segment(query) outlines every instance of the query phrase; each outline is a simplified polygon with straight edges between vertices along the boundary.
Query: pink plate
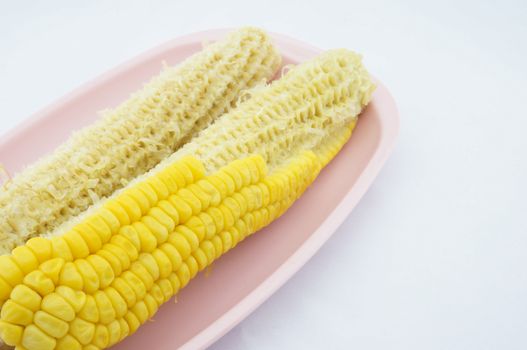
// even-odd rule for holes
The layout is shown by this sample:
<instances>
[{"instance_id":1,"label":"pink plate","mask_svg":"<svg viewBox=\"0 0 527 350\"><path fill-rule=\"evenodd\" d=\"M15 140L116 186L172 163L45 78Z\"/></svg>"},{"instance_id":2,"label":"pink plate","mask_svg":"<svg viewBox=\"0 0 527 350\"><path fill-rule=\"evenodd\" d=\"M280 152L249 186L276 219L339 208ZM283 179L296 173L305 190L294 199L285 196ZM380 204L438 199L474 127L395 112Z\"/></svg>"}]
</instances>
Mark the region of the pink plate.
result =
<instances>
[{"instance_id":1,"label":"pink plate","mask_svg":"<svg viewBox=\"0 0 527 350\"><path fill-rule=\"evenodd\" d=\"M393 147L398 130L398 115L394 101L384 86L379 83L371 103L363 113L351 139L307 191L284 216L265 229L249 238L219 260L207 276L202 273L178 295L177 302L168 302L157 312L154 322L148 322L139 329L137 333L116 346L115 349L197 349L207 347L237 324L289 279L321 246L333 233L351 211L371 184ZM163 61L173 65L200 49L203 42L214 40L224 35L227 30L212 30L182 37L155 48L89 82L38 113L2 138L0 142L0 161L11 174L58 146L75 130L94 121L98 111L118 104L160 70ZM284 58L284 63L299 63L319 54L321 50L296 40L277 34L272 35Z\"/></svg>"}]
</instances>

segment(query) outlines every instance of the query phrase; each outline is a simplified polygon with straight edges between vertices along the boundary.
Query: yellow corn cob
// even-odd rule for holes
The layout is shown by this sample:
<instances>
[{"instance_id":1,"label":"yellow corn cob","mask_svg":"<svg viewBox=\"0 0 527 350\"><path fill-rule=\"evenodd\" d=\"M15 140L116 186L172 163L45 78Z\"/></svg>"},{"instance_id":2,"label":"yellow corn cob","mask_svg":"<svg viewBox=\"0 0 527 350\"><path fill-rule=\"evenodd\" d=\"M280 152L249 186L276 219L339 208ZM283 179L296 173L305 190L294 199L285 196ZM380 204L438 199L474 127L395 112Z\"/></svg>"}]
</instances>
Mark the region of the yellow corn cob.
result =
<instances>
[{"instance_id":1,"label":"yellow corn cob","mask_svg":"<svg viewBox=\"0 0 527 350\"><path fill-rule=\"evenodd\" d=\"M29 350L107 348L133 333L198 273L249 235L275 220L298 198L349 138L359 113L369 100L373 86L357 55L344 50L331 51L312 61L297 67L280 80L253 93L252 98L218 120L183 148L145 175L135 180L108 200L103 201L80 218L62 235L32 238L27 243L0 259L0 301L4 303L0 314L0 336L7 344Z\"/></svg>"},{"instance_id":2,"label":"yellow corn cob","mask_svg":"<svg viewBox=\"0 0 527 350\"><path fill-rule=\"evenodd\" d=\"M114 110L107 112L103 118L92 126L84 129L50 155L26 169L0 190L0 253L7 253L30 238L52 230L72 217L82 212L100 198L108 196L128 182L147 171L171 154L186 141L233 105L243 90L272 77L279 65L280 58L266 34L257 29L246 28L230 34L225 39L208 46L201 52L191 57L176 67L167 68L140 91Z\"/></svg>"}]
</instances>

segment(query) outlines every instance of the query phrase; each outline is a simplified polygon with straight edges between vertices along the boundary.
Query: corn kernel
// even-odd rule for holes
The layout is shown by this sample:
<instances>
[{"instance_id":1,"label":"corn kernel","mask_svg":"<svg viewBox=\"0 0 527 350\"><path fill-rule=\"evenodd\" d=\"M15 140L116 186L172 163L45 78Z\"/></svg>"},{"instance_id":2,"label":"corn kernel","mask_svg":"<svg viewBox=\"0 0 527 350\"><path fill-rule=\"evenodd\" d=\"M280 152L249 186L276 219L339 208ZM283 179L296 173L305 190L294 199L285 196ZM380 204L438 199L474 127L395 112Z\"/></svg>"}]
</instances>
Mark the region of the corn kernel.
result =
<instances>
[{"instance_id":1,"label":"corn kernel","mask_svg":"<svg viewBox=\"0 0 527 350\"><path fill-rule=\"evenodd\" d=\"M186 222L192 215L192 207L178 195L173 195L168 198L168 200L174 207L178 212L179 216L179 223L182 224Z\"/></svg>"},{"instance_id":2,"label":"corn kernel","mask_svg":"<svg viewBox=\"0 0 527 350\"><path fill-rule=\"evenodd\" d=\"M146 289L149 290L154 282L153 277L149 274L148 270L139 262L137 261L133 263L132 264L129 271L130 271L136 275L143 283L144 284Z\"/></svg>"},{"instance_id":3,"label":"corn kernel","mask_svg":"<svg viewBox=\"0 0 527 350\"><path fill-rule=\"evenodd\" d=\"M219 208L215 207L212 207L207 210L207 214L211 217L214 223L215 229L215 233L217 233L221 232L224 228L224 218L223 214Z\"/></svg>"},{"instance_id":4,"label":"corn kernel","mask_svg":"<svg viewBox=\"0 0 527 350\"><path fill-rule=\"evenodd\" d=\"M187 227L193 232L197 235L199 241L203 240L205 236L205 230L206 232L205 226L201 219L197 216L193 216L186 222L185 226Z\"/></svg>"},{"instance_id":5,"label":"corn kernel","mask_svg":"<svg viewBox=\"0 0 527 350\"><path fill-rule=\"evenodd\" d=\"M248 235L249 231L249 230L245 221L243 219L237 221L234 226L239 234L239 239L240 241L244 239ZM246 218L249 213L248 213L246 214L245 214L244 218Z\"/></svg>"},{"instance_id":6,"label":"corn kernel","mask_svg":"<svg viewBox=\"0 0 527 350\"><path fill-rule=\"evenodd\" d=\"M175 233L182 235L186 240L189 244L191 248L191 251L194 251L199 245L199 239L197 235L191 230L187 227L183 225L181 225L177 227L176 226Z\"/></svg>"},{"instance_id":7,"label":"corn kernel","mask_svg":"<svg viewBox=\"0 0 527 350\"><path fill-rule=\"evenodd\" d=\"M137 329L139 328L140 324L139 320L137 318L133 312L129 311L124 317L124 318L128 325L129 329L129 334L134 334Z\"/></svg>"},{"instance_id":8,"label":"corn kernel","mask_svg":"<svg viewBox=\"0 0 527 350\"><path fill-rule=\"evenodd\" d=\"M141 222L133 223L133 226L138 234L140 242L141 251L146 252L151 252L156 248L157 244L157 239L148 228L146 225Z\"/></svg>"},{"instance_id":9,"label":"corn kernel","mask_svg":"<svg viewBox=\"0 0 527 350\"><path fill-rule=\"evenodd\" d=\"M213 219L208 213L203 212L197 215L200 218L204 225L205 231L205 239L209 239L215 235L217 231L216 230L216 225Z\"/></svg>"},{"instance_id":10,"label":"corn kernel","mask_svg":"<svg viewBox=\"0 0 527 350\"><path fill-rule=\"evenodd\" d=\"M115 200L119 203L121 207L125 210L128 215L130 222L134 222L140 219L142 215L140 206L138 205L132 197L127 195L126 193L122 193L121 195L117 196Z\"/></svg>"},{"instance_id":11,"label":"corn kernel","mask_svg":"<svg viewBox=\"0 0 527 350\"><path fill-rule=\"evenodd\" d=\"M112 234L112 230L110 226L104 221L99 213L96 214L89 217L84 221L99 237L102 243L107 242L110 238Z\"/></svg>"},{"instance_id":12,"label":"corn kernel","mask_svg":"<svg viewBox=\"0 0 527 350\"><path fill-rule=\"evenodd\" d=\"M164 226L167 230L167 234L173 231L176 224L174 220L169 216L161 209L158 207L154 207L149 211L148 215L155 219L157 222Z\"/></svg>"},{"instance_id":13,"label":"corn kernel","mask_svg":"<svg viewBox=\"0 0 527 350\"><path fill-rule=\"evenodd\" d=\"M141 215L145 215L147 213L151 206L148 197L141 191L140 191L138 187L131 187L133 188L129 188L123 193L129 196L136 202L139 207L141 211Z\"/></svg>"},{"instance_id":14,"label":"corn kernel","mask_svg":"<svg viewBox=\"0 0 527 350\"><path fill-rule=\"evenodd\" d=\"M161 243L165 242L168 237L168 233L169 233L166 227L162 225L162 224L152 217L147 215L142 218L141 221L155 237L158 244Z\"/></svg>"},{"instance_id":15,"label":"corn kernel","mask_svg":"<svg viewBox=\"0 0 527 350\"><path fill-rule=\"evenodd\" d=\"M9 323L8 322L0 321L0 336L6 344L10 346L14 346L20 344L24 328L20 326Z\"/></svg>"},{"instance_id":16,"label":"corn kernel","mask_svg":"<svg viewBox=\"0 0 527 350\"><path fill-rule=\"evenodd\" d=\"M153 257L156 261L158 268L159 266L160 278L166 278L172 271L172 263L171 261L165 253L161 249L157 249L152 252Z\"/></svg>"},{"instance_id":17,"label":"corn kernel","mask_svg":"<svg viewBox=\"0 0 527 350\"><path fill-rule=\"evenodd\" d=\"M100 350L100 348L92 344L89 344L85 346L84 345L83 350Z\"/></svg>"},{"instance_id":18,"label":"corn kernel","mask_svg":"<svg viewBox=\"0 0 527 350\"><path fill-rule=\"evenodd\" d=\"M222 231L220 235L222 242L223 248L223 252L225 253L231 249L233 245L233 241L231 236L232 235L225 231L223 233Z\"/></svg>"},{"instance_id":19,"label":"corn kernel","mask_svg":"<svg viewBox=\"0 0 527 350\"><path fill-rule=\"evenodd\" d=\"M126 337L130 334L130 329L128 324L124 318L124 317L118 320L119 322L121 334L120 335L120 340L124 339Z\"/></svg>"},{"instance_id":20,"label":"corn kernel","mask_svg":"<svg viewBox=\"0 0 527 350\"><path fill-rule=\"evenodd\" d=\"M82 290L84 286L83 278L77 269L74 263L68 261L63 267L59 279L59 284L64 285L76 290Z\"/></svg>"},{"instance_id":21,"label":"corn kernel","mask_svg":"<svg viewBox=\"0 0 527 350\"><path fill-rule=\"evenodd\" d=\"M202 179L197 182L196 185L199 186L204 193L206 193L210 201L209 205L212 206L218 206L222 199L222 196L219 190L212 184L206 179Z\"/></svg>"},{"instance_id":22,"label":"corn kernel","mask_svg":"<svg viewBox=\"0 0 527 350\"><path fill-rule=\"evenodd\" d=\"M182 188L194 181L192 173L186 165L181 162L174 162L167 170L167 174L169 174L177 184L178 188Z\"/></svg>"},{"instance_id":23,"label":"corn kernel","mask_svg":"<svg viewBox=\"0 0 527 350\"><path fill-rule=\"evenodd\" d=\"M164 244L160 246L160 248L166 255L167 256L171 263L171 272L178 270L182 262L182 258L177 249L172 245L168 243L164 243Z\"/></svg>"},{"instance_id":24,"label":"corn kernel","mask_svg":"<svg viewBox=\"0 0 527 350\"><path fill-rule=\"evenodd\" d=\"M236 200L235 200L231 197L227 197L223 202L221 206L219 207L223 206L227 207L230 211L235 221L236 219L240 217L241 213L241 209L240 206ZM244 190L248 190L245 187L242 191L242 194ZM248 208L249 208L249 201L248 203ZM252 210L250 209L248 209L248 210Z\"/></svg>"},{"instance_id":25,"label":"corn kernel","mask_svg":"<svg viewBox=\"0 0 527 350\"><path fill-rule=\"evenodd\" d=\"M241 185L242 187L250 185L252 181L252 178L251 173L248 167L248 163L251 163L246 159L241 159L231 162L229 166L233 168L240 176L242 181Z\"/></svg>"},{"instance_id":26,"label":"corn kernel","mask_svg":"<svg viewBox=\"0 0 527 350\"><path fill-rule=\"evenodd\" d=\"M235 218L234 217L231 209L225 205L223 204L222 203L219 207L219 208L222 213L224 218L224 222L225 228L228 228L233 226L235 222Z\"/></svg>"},{"instance_id":27,"label":"corn kernel","mask_svg":"<svg viewBox=\"0 0 527 350\"><path fill-rule=\"evenodd\" d=\"M84 259L78 259L73 263L77 269L82 277L83 281L83 290L89 294L93 293L98 290L100 285L98 276L91 264L90 264Z\"/></svg>"},{"instance_id":28,"label":"corn kernel","mask_svg":"<svg viewBox=\"0 0 527 350\"><path fill-rule=\"evenodd\" d=\"M172 194L176 192L180 187L178 185L178 181L176 178L178 174L175 174L173 170L169 166L163 170L156 174L157 178L167 187L169 193Z\"/></svg>"},{"instance_id":29,"label":"corn kernel","mask_svg":"<svg viewBox=\"0 0 527 350\"><path fill-rule=\"evenodd\" d=\"M227 174L223 169L219 171L214 175L209 178L209 181L215 181L215 178L219 179L226 187L227 190L224 197L231 195L235 192L236 188L236 185L232 177L228 174Z\"/></svg>"},{"instance_id":30,"label":"corn kernel","mask_svg":"<svg viewBox=\"0 0 527 350\"><path fill-rule=\"evenodd\" d=\"M94 336L95 332L95 325L80 318L75 318L70 324L70 328L69 333L78 340L81 344L85 345L89 344L92 340Z\"/></svg>"},{"instance_id":31,"label":"corn kernel","mask_svg":"<svg viewBox=\"0 0 527 350\"><path fill-rule=\"evenodd\" d=\"M148 318L150 318L154 316L158 309L158 305L154 298L149 294L147 294L143 300L148 310Z\"/></svg>"},{"instance_id":32,"label":"corn kernel","mask_svg":"<svg viewBox=\"0 0 527 350\"><path fill-rule=\"evenodd\" d=\"M209 241L213 244L215 253L213 260L218 259L224 252L223 246L223 242L220 236L216 235Z\"/></svg>"},{"instance_id":33,"label":"corn kernel","mask_svg":"<svg viewBox=\"0 0 527 350\"><path fill-rule=\"evenodd\" d=\"M118 233L119 235L123 236L129 240L134 246L137 250L141 250L141 243L138 232L137 231L134 225L127 225L129 226L125 226L121 227Z\"/></svg>"},{"instance_id":34,"label":"corn kernel","mask_svg":"<svg viewBox=\"0 0 527 350\"><path fill-rule=\"evenodd\" d=\"M164 300L165 302L169 300L173 295L173 291L171 283L167 280L169 279L162 279L158 281L157 284L160 288L164 296Z\"/></svg>"},{"instance_id":35,"label":"corn kernel","mask_svg":"<svg viewBox=\"0 0 527 350\"><path fill-rule=\"evenodd\" d=\"M26 285L20 284L15 287L11 292L10 299L21 305L23 305L33 311L35 311L39 309L42 299L40 295Z\"/></svg>"},{"instance_id":36,"label":"corn kernel","mask_svg":"<svg viewBox=\"0 0 527 350\"><path fill-rule=\"evenodd\" d=\"M182 199L185 203L189 205L192 210L192 215L196 215L202 210L202 206L201 202L197 196L196 198L196 195L186 188L183 188L178 191L177 196Z\"/></svg>"},{"instance_id":37,"label":"corn kernel","mask_svg":"<svg viewBox=\"0 0 527 350\"><path fill-rule=\"evenodd\" d=\"M134 274L130 271L126 271L121 275L124 281L126 281L128 284L132 289L137 299L140 300L143 298L146 293L146 288L142 281Z\"/></svg>"},{"instance_id":38,"label":"corn kernel","mask_svg":"<svg viewBox=\"0 0 527 350\"><path fill-rule=\"evenodd\" d=\"M145 285L148 290L155 279L157 279L159 275L159 268L156 261L151 254L142 253L139 257L139 260L132 265L131 270L138 278L140 278Z\"/></svg>"},{"instance_id":39,"label":"corn kernel","mask_svg":"<svg viewBox=\"0 0 527 350\"><path fill-rule=\"evenodd\" d=\"M243 181L241 176L237 170L229 166L227 166L223 168L223 171L227 174L233 179L235 187L236 192L237 191L241 189L243 185Z\"/></svg>"},{"instance_id":40,"label":"corn kernel","mask_svg":"<svg viewBox=\"0 0 527 350\"><path fill-rule=\"evenodd\" d=\"M215 175L211 175L213 176L209 176L206 180L202 180L208 183L214 187L219 193L221 198L220 201L228 195L230 191L224 181L219 177Z\"/></svg>"},{"instance_id":41,"label":"corn kernel","mask_svg":"<svg viewBox=\"0 0 527 350\"><path fill-rule=\"evenodd\" d=\"M202 162L191 156L186 156L181 159L181 164L184 165L191 171L192 175L192 179L186 178L187 183L190 183L195 182L204 177L205 171L205 169L202 163ZM182 173L185 175L187 174Z\"/></svg>"},{"instance_id":42,"label":"corn kernel","mask_svg":"<svg viewBox=\"0 0 527 350\"><path fill-rule=\"evenodd\" d=\"M2 255L0 258L0 277L1 277L12 286L16 286L17 284L21 283L24 277L24 273L20 268L15 262L11 256L7 255Z\"/></svg>"},{"instance_id":43,"label":"corn kernel","mask_svg":"<svg viewBox=\"0 0 527 350\"><path fill-rule=\"evenodd\" d=\"M195 259L197 262L200 271L204 269L208 264L207 256L203 251L201 248L199 248L193 252L192 255Z\"/></svg>"},{"instance_id":44,"label":"corn kernel","mask_svg":"<svg viewBox=\"0 0 527 350\"><path fill-rule=\"evenodd\" d=\"M39 268L42 272L54 282L54 284L57 284L59 280L60 274L65 263L64 259L60 258L55 258L50 260L49 260L42 263Z\"/></svg>"},{"instance_id":45,"label":"corn kernel","mask_svg":"<svg viewBox=\"0 0 527 350\"><path fill-rule=\"evenodd\" d=\"M152 187L147 183L143 181L137 184L136 188L144 194L147 199L149 203L149 207L153 207L160 200L157 198L157 194Z\"/></svg>"},{"instance_id":46,"label":"corn kernel","mask_svg":"<svg viewBox=\"0 0 527 350\"><path fill-rule=\"evenodd\" d=\"M78 232L72 230L63 235L63 238L67 243L74 258L83 258L89 255L90 252L88 246L82 237Z\"/></svg>"},{"instance_id":47,"label":"corn kernel","mask_svg":"<svg viewBox=\"0 0 527 350\"><path fill-rule=\"evenodd\" d=\"M132 307L136 302L137 298L135 293L131 286L123 279L123 278L120 277L116 278L112 284L113 288L118 291L121 296L126 302L128 307Z\"/></svg>"},{"instance_id":48,"label":"corn kernel","mask_svg":"<svg viewBox=\"0 0 527 350\"><path fill-rule=\"evenodd\" d=\"M98 255L92 255L88 257L87 256L86 260L93 268L97 275L99 280L100 289L107 288L105 287L109 286L115 277L113 269L109 262L104 259Z\"/></svg>"},{"instance_id":49,"label":"corn kernel","mask_svg":"<svg viewBox=\"0 0 527 350\"><path fill-rule=\"evenodd\" d=\"M64 337L67 333L69 329L69 325L64 321L43 311L37 311L34 316L34 324L37 326L47 334L55 338L60 338Z\"/></svg>"},{"instance_id":50,"label":"corn kernel","mask_svg":"<svg viewBox=\"0 0 527 350\"><path fill-rule=\"evenodd\" d=\"M160 306L164 303L164 295L161 289L158 285L159 284L154 284L151 289L149 293L154 299L159 307Z\"/></svg>"},{"instance_id":51,"label":"corn kernel","mask_svg":"<svg viewBox=\"0 0 527 350\"><path fill-rule=\"evenodd\" d=\"M180 255L183 261L184 260L191 254L191 247L189 243L183 235L178 232L173 232L169 237L168 242L176 248L180 254Z\"/></svg>"},{"instance_id":52,"label":"corn kernel","mask_svg":"<svg viewBox=\"0 0 527 350\"><path fill-rule=\"evenodd\" d=\"M107 327L100 324L96 326L94 336L92 340L93 345L100 349L106 348L108 346L110 339L109 333Z\"/></svg>"},{"instance_id":53,"label":"corn kernel","mask_svg":"<svg viewBox=\"0 0 527 350\"><path fill-rule=\"evenodd\" d=\"M53 257L58 258L62 258L66 261L72 261L73 259L73 255L69 246L62 235L59 237L55 237L51 238L52 254Z\"/></svg>"},{"instance_id":54,"label":"corn kernel","mask_svg":"<svg viewBox=\"0 0 527 350\"><path fill-rule=\"evenodd\" d=\"M182 288L186 286L190 280L190 271L188 267L187 263L183 263L176 273L180 282L180 288Z\"/></svg>"},{"instance_id":55,"label":"corn kernel","mask_svg":"<svg viewBox=\"0 0 527 350\"><path fill-rule=\"evenodd\" d=\"M157 206L167 215L171 218L170 219L174 222L174 225L178 225L180 220L179 218L179 214L177 210L173 204L167 200L163 200L159 202ZM173 230L173 226L169 231L172 232Z\"/></svg>"},{"instance_id":56,"label":"corn kernel","mask_svg":"<svg viewBox=\"0 0 527 350\"><path fill-rule=\"evenodd\" d=\"M79 312L83 308L86 301L86 294L81 291L77 291L67 286L61 285L54 290L67 301L73 308L76 313Z\"/></svg>"},{"instance_id":57,"label":"corn kernel","mask_svg":"<svg viewBox=\"0 0 527 350\"><path fill-rule=\"evenodd\" d=\"M103 207L111 212L119 222L120 224L119 226L129 225L131 221L129 216L125 209L114 199L111 199L106 202Z\"/></svg>"},{"instance_id":58,"label":"corn kernel","mask_svg":"<svg viewBox=\"0 0 527 350\"><path fill-rule=\"evenodd\" d=\"M201 203L201 207L200 211L206 210L210 205L210 198L207 193L202 190L198 185L194 184L190 184L186 189L192 193L194 197L198 199Z\"/></svg>"},{"instance_id":59,"label":"corn kernel","mask_svg":"<svg viewBox=\"0 0 527 350\"><path fill-rule=\"evenodd\" d=\"M32 251L28 246L20 246L13 249L11 253L12 254L12 258L19 268L20 267L24 274L26 274L38 268L39 261L35 255Z\"/></svg>"},{"instance_id":60,"label":"corn kernel","mask_svg":"<svg viewBox=\"0 0 527 350\"><path fill-rule=\"evenodd\" d=\"M112 287L107 287L104 291L106 294L111 303L113 308L115 311L116 318L120 318L124 316L126 313L128 309L128 307L126 302L116 289Z\"/></svg>"},{"instance_id":61,"label":"corn kernel","mask_svg":"<svg viewBox=\"0 0 527 350\"><path fill-rule=\"evenodd\" d=\"M245 199L247 206L247 211L250 212L256 209L257 208L259 203L257 201L252 190L248 187L244 188L240 191L240 192ZM240 213L241 215L241 211L240 209Z\"/></svg>"},{"instance_id":62,"label":"corn kernel","mask_svg":"<svg viewBox=\"0 0 527 350\"><path fill-rule=\"evenodd\" d=\"M107 325L108 333L109 337L108 346L111 346L115 344L119 341L121 332L121 328L118 320L114 320L109 324Z\"/></svg>"},{"instance_id":63,"label":"corn kernel","mask_svg":"<svg viewBox=\"0 0 527 350\"><path fill-rule=\"evenodd\" d=\"M115 244L109 243L108 243L103 246L103 250L106 250L113 254L116 258L118 258L120 262L121 268L123 271L128 269L130 265L130 258L129 256L124 249Z\"/></svg>"},{"instance_id":64,"label":"corn kernel","mask_svg":"<svg viewBox=\"0 0 527 350\"><path fill-rule=\"evenodd\" d=\"M61 319L68 322L73 320L75 317L75 311L73 308L63 297L56 293L52 293L45 296L42 301L41 308L42 310L47 312L52 315Z\"/></svg>"},{"instance_id":65,"label":"corn kernel","mask_svg":"<svg viewBox=\"0 0 527 350\"><path fill-rule=\"evenodd\" d=\"M80 235L88 247L90 253L94 253L101 249L102 241L98 234L88 225L84 223L81 223L72 230L76 231Z\"/></svg>"},{"instance_id":66,"label":"corn kernel","mask_svg":"<svg viewBox=\"0 0 527 350\"><path fill-rule=\"evenodd\" d=\"M99 320L99 313L97 305L95 299L92 295L86 295L86 299L84 305L80 311L78 315L78 317L82 318L82 319L91 323L97 323Z\"/></svg>"},{"instance_id":67,"label":"corn kernel","mask_svg":"<svg viewBox=\"0 0 527 350\"><path fill-rule=\"evenodd\" d=\"M240 215L244 215L247 211L248 209L247 205L247 201L243 195L241 193L237 192L232 195L232 199L236 201L236 203L240 209Z\"/></svg>"},{"instance_id":68,"label":"corn kernel","mask_svg":"<svg viewBox=\"0 0 527 350\"><path fill-rule=\"evenodd\" d=\"M131 310L137 318L142 325L149 317L149 314L148 309L144 301L141 301L135 304L131 309Z\"/></svg>"},{"instance_id":69,"label":"corn kernel","mask_svg":"<svg viewBox=\"0 0 527 350\"><path fill-rule=\"evenodd\" d=\"M187 260L186 259L186 264L188 267L190 275L190 279L194 278L197 274L199 271L199 267L198 263L194 257L193 255L189 256Z\"/></svg>"},{"instance_id":70,"label":"corn kernel","mask_svg":"<svg viewBox=\"0 0 527 350\"><path fill-rule=\"evenodd\" d=\"M67 335L57 341L56 350L81 350L82 346L72 335L68 334Z\"/></svg>"},{"instance_id":71,"label":"corn kernel","mask_svg":"<svg viewBox=\"0 0 527 350\"><path fill-rule=\"evenodd\" d=\"M22 337L22 345L28 350L53 350L56 345L56 340L51 337L47 335L36 326L34 325L29 325L24 331Z\"/></svg>"},{"instance_id":72,"label":"corn kernel","mask_svg":"<svg viewBox=\"0 0 527 350\"><path fill-rule=\"evenodd\" d=\"M43 272L39 270L34 270L34 271L25 276L23 281L25 285L31 288L37 292L42 296L44 296L52 292L55 288L53 281L49 277L45 276Z\"/></svg>"},{"instance_id":73,"label":"corn kernel","mask_svg":"<svg viewBox=\"0 0 527 350\"><path fill-rule=\"evenodd\" d=\"M115 235L110 239L110 243L115 245L121 248L127 254L130 261L135 261L133 260L137 259L138 254L138 251L129 239L128 239L123 236L119 235Z\"/></svg>"},{"instance_id":74,"label":"corn kernel","mask_svg":"<svg viewBox=\"0 0 527 350\"><path fill-rule=\"evenodd\" d=\"M30 238L26 243L26 246L34 253L40 263L46 260L51 257L52 251L51 243L48 239L41 237Z\"/></svg>"},{"instance_id":75,"label":"corn kernel","mask_svg":"<svg viewBox=\"0 0 527 350\"><path fill-rule=\"evenodd\" d=\"M114 320L116 316L111 300L108 298L107 294L100 290L94 293L94 297L99 313L99 321L103 324L107 324Z\"/></svg>"},{"instance_id":76,"label":"corn kernel","mask_svg":"<svg viewBox=\"0 0 527 350\"><path fill-rule=\"evenodd\" d=\"M121 223L118 217L110 210L104 207L102 207L97 211L97 215L105 222L110 229L112 233L116 233L121 225Z\"/></svg>"},{"instance_id":77,"label":"corn kernel","mask_svg":"<svg viewBox=\"0 0 527 350\"><path fill-rule=\"evenodd\" d=\"M268 187L264 185L266 184L260 183L258 183L257 186L258 186L260 191L262 194L262 204L260 204L264 207L266 207L269 205L270 201L270 193Z\"/></svg>"},{"instance_id":78,"label":"corn kernel","mask_svg":"<svg viewBox=\"0 0 527 350\"><path fill-rule=\"evenodd\" d=\"M174 296L180 289L181 287L181 284L177 274L175 273L171 273L168 278L168 280L172 287Z\"/></svg>"},{"instance_id":79,"label":"corn kernel","mask_svg":"<svg viewBox=\"0 0 527 350\"><path fill-rule=\"evenodd\" d=\"M28 325L32 323L33 317L33 312L29 309L11 300L7 300L2 307L0 314L1 319L10 323L18 325Z\"/></svg>"},{"instance_id":80,"label":"corn kernel","mask_svg":"<svg viewBox=\"0 0 527 350\"><path fill-rule=\"evenodd\" d=\"M8 284L4 279L0 277L0 307L2 303L9 298L10 292L11 294L12 289L11 285Z\"/></svg>"},{"instance_id":81,"label":"corn kernel","mask_svg":"<svg viewBox=\"0 0 527 350\"><path fill-rule=\"evenodd\" d=\"M145 182L149 184L151 187L156 193L158 200L166 199L170 194L170 193L166 185L160 180L156 177L155 176L153 177L149 177Z\"/></svg>"},{"instance_id":82,"label":"corn kernel","mask_svg":"<svg viewBox=\"0 0 527 350\"><path fill-rule=\"evenodd\" d=\"M235 247L243 238L239 231L236 227L231 227L228 231L229 235L231 236L232 246L233 247Z\"/></svg>"}]
</instances>

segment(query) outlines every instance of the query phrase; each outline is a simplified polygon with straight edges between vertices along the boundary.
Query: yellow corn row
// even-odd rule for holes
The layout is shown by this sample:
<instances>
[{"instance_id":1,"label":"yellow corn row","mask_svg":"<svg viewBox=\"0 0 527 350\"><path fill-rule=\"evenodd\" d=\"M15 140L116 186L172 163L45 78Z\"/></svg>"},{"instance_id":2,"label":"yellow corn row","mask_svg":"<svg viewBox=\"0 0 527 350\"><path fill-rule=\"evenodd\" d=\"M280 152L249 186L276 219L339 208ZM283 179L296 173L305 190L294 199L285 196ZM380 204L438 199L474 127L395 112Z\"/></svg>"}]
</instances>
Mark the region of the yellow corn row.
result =
<instances>
[{"instance_id":1,"label":"yellow corn row","mask_svg":"<svg viewBox=\"0 0 527 350\"><path fill-rule=\"evenodd\" d=\"M249 235L272 222L289 208L348 139L361 109L369 100L373 86L357 55L344 50L330 52L291 71L280 80L253 93L252 98L218 120L178 152L107 200L103 201L76 221L63 235L33 238L0 259L0 336L6 344L29 350L107 348L133 333L198 273Z\"/></svg>"},{"instance_id":2,"label":"yellow corn row","mask_svg":"<svg viewBox=\"0 0 527 350\"><path fill-rule=\"evenodd\" d=\"M22 172L0 190L0 253L7 253L30 238L53 230L64 222L84 211L101 198L108 196L131 180L151 169L233 105L242 91L272 77L280 63L280 57L265 33L255 28L245 28L232 33L222 40L208 46L176 67L167 68L140 91L114 110L107 112L105 116L91 127L85 128L53 153Z\"/></svg>"}]
</instances>

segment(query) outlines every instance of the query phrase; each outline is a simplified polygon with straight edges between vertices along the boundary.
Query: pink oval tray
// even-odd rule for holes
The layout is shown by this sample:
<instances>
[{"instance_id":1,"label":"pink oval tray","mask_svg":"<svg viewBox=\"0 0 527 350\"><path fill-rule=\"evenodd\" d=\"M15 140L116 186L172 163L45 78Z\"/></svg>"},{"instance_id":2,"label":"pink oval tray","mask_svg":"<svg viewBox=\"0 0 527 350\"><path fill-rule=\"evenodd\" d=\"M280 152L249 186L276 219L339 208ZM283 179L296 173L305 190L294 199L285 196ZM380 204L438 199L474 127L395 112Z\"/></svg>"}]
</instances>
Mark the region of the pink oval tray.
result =
<instances>
[{"instance_id":1,"label":"pink oval tray","mask_svg":"<svg viewBox=\"0 0 527 350\"><path fill-rule=\"evenodd\" d=\"M363 113L351 139L308 190L283 217L243 242L216 262L208 275L200 274L177 297L177 303L172 300L159 309L153 322L147 322L134 334L113 349L197 349L207 347L237 324L269 297L307 261L333 233L351 211L371 184L393 147L398 130L398 114L393 100L385 87L378 81L378 86L371 103ZM98 111L118 104L160 70L163 61L173 65L200 49L203 43L223 36L227 30L212 30L182 37L155 48L89 82L38 113L0 139L0 161L11 174L59 145L75 130L94 121ZM284 59L284 64L302 62L320 53L320 49L279 34L271 34Z\"/></svg>"}]
</instances>

